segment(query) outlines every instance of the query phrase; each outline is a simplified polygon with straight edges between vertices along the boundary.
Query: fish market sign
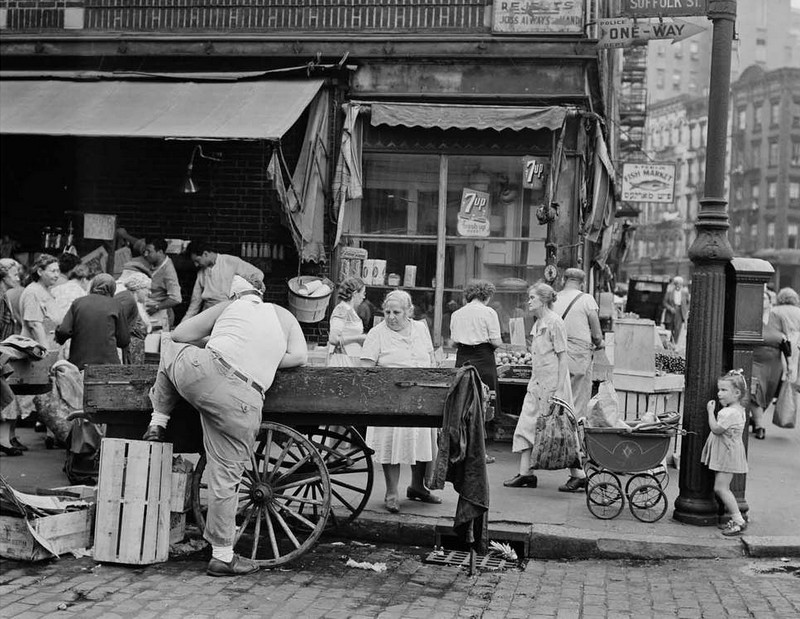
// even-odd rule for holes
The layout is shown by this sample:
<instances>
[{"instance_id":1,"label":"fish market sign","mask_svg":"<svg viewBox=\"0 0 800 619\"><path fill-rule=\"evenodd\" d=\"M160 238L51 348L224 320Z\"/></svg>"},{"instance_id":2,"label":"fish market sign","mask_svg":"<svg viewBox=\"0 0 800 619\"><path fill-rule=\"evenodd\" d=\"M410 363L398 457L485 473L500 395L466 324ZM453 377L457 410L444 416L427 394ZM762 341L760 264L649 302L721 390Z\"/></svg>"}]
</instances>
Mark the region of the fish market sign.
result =
<instances>
[{"instance_id":1,"label":"fish market sign","mask_svg":"<svg viewBox=\"0 0 800 619\"><path fill-rule=\"evenodd\" d=\"M623 163L622 170L622 201L641 202L672 203L674 199L675 163Z\"/></svg>"},{"instance_id":2,"label":"fish market sign","mask_svg":"<svg viewBox=\"0 0 800 619\"><path fill-rule=\"evenodd\" d=\"M583 33L584 27L584 4L582 0L516 0L510 1L494 0L493 9L492 32L503 34L540 34Z\"/></svg>"}]
</instances>

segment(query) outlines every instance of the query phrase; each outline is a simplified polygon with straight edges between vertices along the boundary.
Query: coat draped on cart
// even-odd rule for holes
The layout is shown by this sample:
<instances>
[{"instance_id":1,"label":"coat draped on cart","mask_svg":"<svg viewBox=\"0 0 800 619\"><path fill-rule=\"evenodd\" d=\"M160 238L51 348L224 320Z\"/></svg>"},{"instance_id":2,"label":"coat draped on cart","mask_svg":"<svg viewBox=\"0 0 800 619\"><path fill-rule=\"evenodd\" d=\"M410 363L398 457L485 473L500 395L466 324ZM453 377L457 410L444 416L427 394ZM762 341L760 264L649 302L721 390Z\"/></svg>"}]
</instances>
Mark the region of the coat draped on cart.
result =
<instances>
[{"instance_id":1,"label":"coat draped on cart","mask_svg":"<svg viewBox=\"0 0 800 619\"><path fill-rule=\"evenodd\" d=\"M438 442L439 450L436 461L432 489L443 489L446 481L450 481L459 495L453 527L456 534L477 549L484 550L488 536L489 487L485 459L484 407L482 384L478 371L469 365L459 370L446 398L442 429Z\"/></svg>"}]
</instances>

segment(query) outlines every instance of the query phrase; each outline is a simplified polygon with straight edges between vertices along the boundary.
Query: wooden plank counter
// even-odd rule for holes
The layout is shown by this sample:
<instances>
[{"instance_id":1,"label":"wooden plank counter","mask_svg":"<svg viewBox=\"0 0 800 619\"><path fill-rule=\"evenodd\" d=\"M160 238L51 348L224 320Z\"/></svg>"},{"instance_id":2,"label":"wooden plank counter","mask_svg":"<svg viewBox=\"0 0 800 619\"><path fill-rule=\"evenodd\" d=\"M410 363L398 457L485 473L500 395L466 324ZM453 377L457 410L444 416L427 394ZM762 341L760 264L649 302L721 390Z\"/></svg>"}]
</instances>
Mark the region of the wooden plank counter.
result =
<instances>
[{"instance_id":1,"label":"wooden plank counter","mask_svg":"<svg viewBox=\"0 0 800 619\"><path fill-rule=\"evenodd\" d=\"M263 419L295 426L315 426L324 424L421 427L439 427L442 421L444 404L450 387L455 381L458 370L450 368L339 368L301 367L278 372L264 402ZM84 381L84 410L93 422L111 424L110 432L118 436L119 426L135 426L136 430L129 429L124 432L131 437L146 427L152 409L148 393L155 380L158 367L154 365L103 365L86 367Z\"/></svg>"}]
</instances>

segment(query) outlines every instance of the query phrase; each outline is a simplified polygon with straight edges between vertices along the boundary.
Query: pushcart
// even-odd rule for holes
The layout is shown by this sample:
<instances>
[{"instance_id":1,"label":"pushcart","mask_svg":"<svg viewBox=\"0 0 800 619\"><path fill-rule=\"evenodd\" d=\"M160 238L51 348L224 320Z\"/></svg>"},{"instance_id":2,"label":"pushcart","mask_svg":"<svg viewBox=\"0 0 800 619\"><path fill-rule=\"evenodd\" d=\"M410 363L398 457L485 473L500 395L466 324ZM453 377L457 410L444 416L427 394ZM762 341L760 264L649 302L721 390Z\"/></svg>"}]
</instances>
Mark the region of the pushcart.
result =
<instances>
[{"instance_id":1,"label":"pushcart","mask_svg":"<svg viewBox=\"0 0 800 619\"><path fill-rule=\"evenodd\" d=\"M678 413L668 413L659 417L657 422L638 426L634 429L624 428L598 428L586 427L581 420L579 425L583 446L587 459L584 466L587 476L586 501L589 511L598 519L612 519L620 514L626 502L632 515L640 521L651 523L663 518L668 506L665 490L670 479L664 461L668 453L671 441L678 431L677 425L679 418ZM628 476L623 488L622 476Z\"/></svg>"},{"instance_id":2,"label":"pushcart","mask_svg":"<svg viewBox=\"0 0 800 619\"><path fill-rule=\"evenodd\" d=\"M478 380L475 370L404 368L360 368L304 367L279 372L265 399L261 425L251 459L240 484L235 547L237 552L257 560L264 567L275 567L294 560L312 547L326 528L340 526L357 518L370 498L374 475L371 452L358 428L368 426L442 427L446 397L459 380ZM157 365L121 366L87 366L84 378L84 415L94 422L107 424L107 438L140 439L149 421L152 408L147 394L156 377ZM198 413L186 404L173 411L167 432L175 453L200 453L192 479L192 507L196 523L202 529L205 523L207 487L204 475L206 462Z\"/></svg>"}]
</instances>

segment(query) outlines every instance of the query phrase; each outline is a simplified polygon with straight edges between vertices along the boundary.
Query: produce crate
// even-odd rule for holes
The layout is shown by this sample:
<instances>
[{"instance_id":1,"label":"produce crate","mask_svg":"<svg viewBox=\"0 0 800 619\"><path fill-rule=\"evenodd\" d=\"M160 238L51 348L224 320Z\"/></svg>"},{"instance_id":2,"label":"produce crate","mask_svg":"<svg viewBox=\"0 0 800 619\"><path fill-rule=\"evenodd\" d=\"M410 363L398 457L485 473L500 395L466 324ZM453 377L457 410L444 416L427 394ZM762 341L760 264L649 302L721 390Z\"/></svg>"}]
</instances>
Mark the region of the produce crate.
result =
<instances>
[{"instance_id":1,"label":"produce crate","mask_svg":"<svg viewBox=\"0 0 800 619\"><path fill-rule=\"evenodd\" d=\"M169 545L182 542L186 536L186 521L187 513L185 512L170 512Z\"/></svg>"},{"instance_id":2,"label":"produce crate","mask_svg":"<svg viewBox=\"0 0 800 619\"><path fill-rule=\"evenodd\" d=\"M94 505L86 509L30 519L11 516L0 516L0 556L23 561L38 561L52 558L73 551L85 549L91 546L92 527L94 519Z\"/></svg>"},{"instance_id":3,"label":"produce crate","mask_svg":"<svg viewBox=\"0 0 800 619\"><path fill-rule=\"evenodd\" d=\"M502 365L497 368L499 379L515 379L530 380L532 373L532 366L528 365Z\"/></svg>"},{"instance_id":4,"label":"produce crate","mask_svg":"<svg viewBox=\"0 0 800 619\"><path fill-rule=\"evenodd\" d=\"M168 557L170 536L170 513L172 470L172 444L118 439L103 439L101 448L95 533L94 559L98 561L139 565L166 561Z\"/></svg>"}]
</instances>

